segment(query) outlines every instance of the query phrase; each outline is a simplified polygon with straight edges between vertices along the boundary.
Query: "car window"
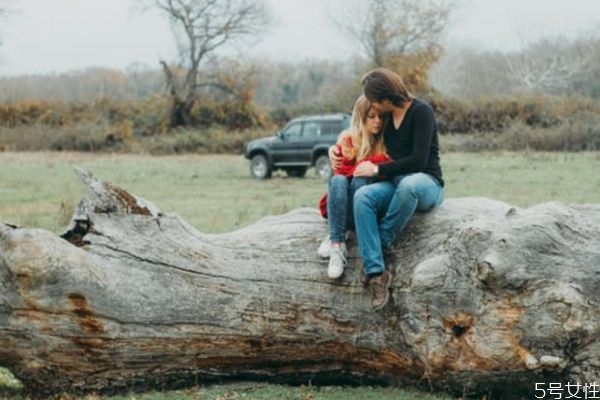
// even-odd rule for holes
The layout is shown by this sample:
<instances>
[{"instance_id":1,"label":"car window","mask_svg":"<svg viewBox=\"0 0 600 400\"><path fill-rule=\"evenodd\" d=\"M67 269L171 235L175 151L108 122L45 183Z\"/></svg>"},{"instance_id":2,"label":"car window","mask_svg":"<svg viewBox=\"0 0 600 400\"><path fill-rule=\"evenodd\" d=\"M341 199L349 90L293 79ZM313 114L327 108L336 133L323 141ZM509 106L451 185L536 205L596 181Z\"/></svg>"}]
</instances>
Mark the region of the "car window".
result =
<instances>
[{"instance_id":1,"label":"car window","mask_svg":"<svg viewBox=\"0 0 600 400\"><path fill-rule=\"evenodd\" d=\"M296 137L300 136L302 128L302 125L299 121L298 123L294 123L288 126L282 131L282 135L286 137Z\"/></svg>"},{"instance_id":2,"label":"car window","mask_svg":"<svg viewBox=\"0 0 600 400\"><path fill-rule=\"evenodd\" d=\"M332 121L323 121L322 126L322 130L321 134L324 135L337 135L344 129L343 124L341 120L336 120Z\"/></svg>"},{"instance_id":3,"label":"car window","mask_svg":"<svg viewBox=\"0 0 600 400\"><path fill-rule=\"evenodd\" d=\"M321 133L321 125L319 122L315 121L307 121L309 122L305 122L303 132L303 137L315 137L320 135Z\"/></svg>"}]
</instances>

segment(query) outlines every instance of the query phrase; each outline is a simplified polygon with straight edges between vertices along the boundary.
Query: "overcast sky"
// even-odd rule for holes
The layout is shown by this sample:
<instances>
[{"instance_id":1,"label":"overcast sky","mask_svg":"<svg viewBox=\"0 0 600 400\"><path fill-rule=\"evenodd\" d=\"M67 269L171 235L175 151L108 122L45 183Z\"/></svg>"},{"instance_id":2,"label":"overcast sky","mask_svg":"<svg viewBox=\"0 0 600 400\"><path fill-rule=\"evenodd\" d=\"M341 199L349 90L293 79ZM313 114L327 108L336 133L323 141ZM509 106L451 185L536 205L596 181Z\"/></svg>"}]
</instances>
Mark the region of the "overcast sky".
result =
<instances>
[{"instance_id":1,"label":"overcast sky","mask_svg":"<svg viewBox=\"0 0 600 400\"><path fill-rule=\"evenodd\" d=\"M142 63L157 69L159 59L176 59L174 41L168 23L155 13L140 14L132 11L132 0L0 0L11 9L10 14L1 20L0 33L3 43L0 49L0 76L65 72L91 67L106 67L123 69L134 63ZM533 40L543 35L564 35L573 36L588 30L600 31L600 0L465 0L469 3L456 14L446 39L448 47L457 43L489 49L509 50L518 48L524 41ZM276 25L252 48L244 54L248 57L266 57L282 60L299 60L307 58L342 60L354 52L353 45L333 28L327 18L328 0L267 0L272 10Z\"/></svg>"}]
</instances>

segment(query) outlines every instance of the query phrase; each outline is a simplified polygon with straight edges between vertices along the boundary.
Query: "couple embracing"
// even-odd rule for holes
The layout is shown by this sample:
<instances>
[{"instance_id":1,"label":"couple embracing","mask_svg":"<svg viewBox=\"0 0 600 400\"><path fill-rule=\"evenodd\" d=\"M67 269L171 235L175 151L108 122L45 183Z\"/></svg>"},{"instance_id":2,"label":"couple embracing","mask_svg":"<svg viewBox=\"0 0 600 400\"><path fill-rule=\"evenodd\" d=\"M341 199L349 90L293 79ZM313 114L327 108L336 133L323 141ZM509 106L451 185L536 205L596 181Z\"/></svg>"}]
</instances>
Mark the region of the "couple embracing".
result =
<instances>
[{"instance_id":1,"label":"couple embracing","mask_svg":"<svg viewBox=\"0 0 600 400\"><path fill-rule=\"evenodd\" d=\"M371 295L374 311L382 308L388 303L392 274L385 268L384 254L404 228L416 211L428 211L440 205L444 197L442 173L439 156L438 132L434 112L429 105L410 94L399 75L385 68L377 68L367 73L361 80L363 92L354 105L350 129L341 134L336 145L329 148L329 157L335 174L330 178L327 199L327 215L329 226L329 236L319 248L319 255L329 257L328 278L337 279L343 275L347 254L345 242L346 231L354 228L364 266L362 283L367 287Z\"/></svg>"}]
</instances>

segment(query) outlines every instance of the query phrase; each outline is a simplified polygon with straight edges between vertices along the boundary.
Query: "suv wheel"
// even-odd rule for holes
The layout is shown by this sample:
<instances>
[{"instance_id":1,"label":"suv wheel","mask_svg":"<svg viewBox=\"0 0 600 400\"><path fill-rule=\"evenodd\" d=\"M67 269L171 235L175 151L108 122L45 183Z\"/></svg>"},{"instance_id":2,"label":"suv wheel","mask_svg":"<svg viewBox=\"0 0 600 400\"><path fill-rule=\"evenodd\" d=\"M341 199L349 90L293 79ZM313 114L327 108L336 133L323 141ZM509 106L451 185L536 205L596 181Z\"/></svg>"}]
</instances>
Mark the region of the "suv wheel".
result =
<instances>
[{"instance_id":1,"label":"suv wheel","mask_svg":"<svg viewBox=\"0 0 600 400\"><path fill-rule=\"evenodd\" d=\"M307 167L295 167L293 168L286 168L285 171L288 177L294 177L301 178L305 176L307 169Z\"/></svg>"},{"instance_id":2,"label":"suv wheel","mask_svg":"<svg viewBox=\"0 0 600 400\"><path fill-rule=\"evenodd\" d=\"M317 176L322 179L325 180L329 179L332 173L332 170L328 155L321 155L316 159L315 164L315 171Z\"/></svg>"},{"instance_id":3,"label":"suv wheel","mask_svg":"<svg viewBox=\"0 0 600 400\"><path fill-rule=\"evenodd\" d=\"M261 154L256 154L252 159L250 165L250 172L252 176L256 179L263 179L270 178L272 172L267 159L265 155Z\"/></svg>"}]
</instances>

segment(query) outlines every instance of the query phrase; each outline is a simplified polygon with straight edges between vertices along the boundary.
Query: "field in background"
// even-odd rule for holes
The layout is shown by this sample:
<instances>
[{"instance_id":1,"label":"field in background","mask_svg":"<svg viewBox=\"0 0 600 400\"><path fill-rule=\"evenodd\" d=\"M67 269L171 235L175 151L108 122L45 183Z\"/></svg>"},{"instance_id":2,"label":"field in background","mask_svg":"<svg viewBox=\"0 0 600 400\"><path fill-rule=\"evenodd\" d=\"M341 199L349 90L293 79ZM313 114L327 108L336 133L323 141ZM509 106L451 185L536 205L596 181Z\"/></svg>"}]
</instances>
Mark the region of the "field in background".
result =
<instances>
[{"instance_id":1,"label":"field in background","mask_svg":"<svg viewBox=\"0 0 600 400\"><path fill-rule=\"evenodd\" d=\"M318 199L326 189L326 184L315 177L313 170L309 170L306 179L290 178L278 173L271 180L257 181L250 177L247 160L235 155L196 155L155 157L138 155L116 155L81 153L0 153L0 221L28 227L38 227L61 233L70 219L74 208L86 189L74 173L75 166L90 169L99 179L112 182L154 203L164 212L176 212L201 231L217 233L229 231L248 225L267 215L281 214L299 207L316 207ZM446 197L485 196L523 207L547 201L560 201L568 203L600 203L600 153L524 153L451 153L443 155L442 163L447 184ZM113 400L269 399L322 400L352 399L415 400L448 400L448 397L402 391L387 387L294 387L260 384L247 384L161 393L151 392L109 398ZM7 371L0 368L0 398L23 399L18 393L20 386ZM97 400L109 397L90 395L81 399Z\"/></svg>"},{"instance_id":2,"label":"field in background","mask_svg":"<svg viewBox=\"0 0 600 400\"><path fill-rule=\"evenodd\" d=\"M309 170L305 179L289 178L277 173L271 180L257 181L249 177L248 162L242 156L228 155L157 156L60 153L0 153L0 221L28 227L38 227L59 232L66 226L77 203L87 189L74 173L75 166L90 169L99 179L112 182L154 203L164 212L176 212L201 231L217 233L233 230L247 225L267 215L281 214L299 207L316 207L318 199L327 188L325 183L316 178L313 170ZM560 201L568 203L600 203L600 153L533 153L451 153L443 155L442 163L446 182L446 197L485 196L523 207L546 201Z\"/></svg>"}]
</instances>

